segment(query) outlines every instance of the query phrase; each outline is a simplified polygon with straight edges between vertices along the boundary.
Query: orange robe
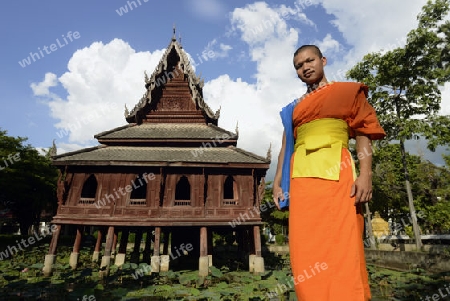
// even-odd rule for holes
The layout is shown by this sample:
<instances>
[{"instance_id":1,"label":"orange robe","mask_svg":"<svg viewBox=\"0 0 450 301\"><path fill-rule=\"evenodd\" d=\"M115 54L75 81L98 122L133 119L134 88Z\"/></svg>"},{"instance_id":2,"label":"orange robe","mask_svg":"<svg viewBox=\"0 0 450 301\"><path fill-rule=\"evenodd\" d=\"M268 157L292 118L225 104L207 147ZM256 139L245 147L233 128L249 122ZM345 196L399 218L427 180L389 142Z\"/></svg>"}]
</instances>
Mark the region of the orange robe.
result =
<instances>
[{"instance_id":1,"label":"orange robe","mask_svg":"<svg viewBox=\"0 0 450 301\"><path fill-rule=\"evenodd\" d=\"M351 188L354 181L354 171L350 165L341 164L338 180L329 180L317 177L291 177L289 212L289 239L291 262L296 293L299 301L357 301L370 300L371 296L365 262L363 242L364 219L361 206L354 206L354 197L350 197ZM299 127L312 121L325 118L339 119L347 122L349 139L355 137L356 132L367 135L372 140L384 138L385 134L378 121L374 109L366 100L367 87L359 83L336 83L326 84L307 95L295 108L293 114L294 138L297 139L296 134ZM343 147L341 153L341 162L352 162L351 156L347 148ZM295 163L295 152L291 159L291 174ZM366 155L370 155L372 150L367 150Z\"/></svg>"}]
</instances>

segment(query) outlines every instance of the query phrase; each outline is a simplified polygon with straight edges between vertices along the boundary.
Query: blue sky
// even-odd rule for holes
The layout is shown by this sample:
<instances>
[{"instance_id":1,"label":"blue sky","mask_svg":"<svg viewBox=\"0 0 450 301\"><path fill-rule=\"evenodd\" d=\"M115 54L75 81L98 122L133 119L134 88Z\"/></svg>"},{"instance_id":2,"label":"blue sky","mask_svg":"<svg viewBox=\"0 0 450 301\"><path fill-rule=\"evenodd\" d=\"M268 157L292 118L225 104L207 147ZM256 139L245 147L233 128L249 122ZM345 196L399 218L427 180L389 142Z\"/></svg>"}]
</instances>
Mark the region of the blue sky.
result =
<instances>
[{"instance_id":1,"label":"blue sky","mask_svg":"<svg viewBox=\"0 0 450 301\"><path fill-rule=\"evenodd\" d=\"M220 126L233 132L238 122L240 137L238 146L264 156L271 142L274 160L279 150L282 130L278 112L281 107L304 92L304 86L297 78L291 64L292 54L299 45L312 43L319 44L329 61L326 71L330 80L344 80L343 74L367 53L402 46L407 32L416 26L416 17L426 0L414 1L405 6L390 0L374 1L334 0L230 1L213 0L155 1L143 0L81 1L5 1L0 12L0 32L2 44L0 51L0 89L2 96L2 109L0 113L0 128L8 131L9 135L27 137L34 147L49 147L55 138L59 153L96 145L95 134L125 124L124 105L130 109L137 103L144 92L144 71L151 74L170 41L174 23L176 27L176 36L197 65L196 70L205 80L204 94L206 101L214 111L221 107ZM450 87L444 86L443 93L442 113L450 114ZM409 149L414 152L426 151L422 145L412 142ZM199 61L198 56L209 51L215 55L206 61ZM440 163L441 148L437 154L427 154L428 159Z\"/></svg>"}]
</instances>

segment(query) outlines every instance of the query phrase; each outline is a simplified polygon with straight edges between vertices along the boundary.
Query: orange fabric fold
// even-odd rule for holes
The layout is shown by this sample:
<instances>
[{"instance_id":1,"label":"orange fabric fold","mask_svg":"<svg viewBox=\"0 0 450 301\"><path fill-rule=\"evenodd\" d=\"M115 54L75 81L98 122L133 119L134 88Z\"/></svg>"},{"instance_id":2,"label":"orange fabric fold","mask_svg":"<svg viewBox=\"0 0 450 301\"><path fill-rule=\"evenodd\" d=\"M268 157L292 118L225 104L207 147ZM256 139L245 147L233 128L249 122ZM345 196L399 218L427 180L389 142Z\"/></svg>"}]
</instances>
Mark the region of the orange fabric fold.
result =
<instances>
[{"instance_id":1,"label":"orange fabric fold","mask_svg":"<svg viewBox=\"0 0 450 301\"><path fill-rule=\"evenodd\" d=\"M353 177L351 167L341 170L339 181L324 180L319 178L292 178L291 185L289 227L289 241L291 262L296 292L299 301L363 301L370 300L370 292L364 255L363 240L364 221L361 209L354 206L354 198L349 198ZM342 161L350 160L350 153L343 148ZM316 264L328 267L319 271L315 268Z\"/></svg>"},{"instance_id":2,"label":"orange fabric fold","mask_svg":"<svg viewBox=\"0 0 450 301\"><path fill-rule=\"evenodd\" d=\"M349 137L354 138L357 132L366 135L372 140L377 140L385 137L385 133L378 121L375 110L367 101L366 97L367 93L367 86L360 83L346 82L333 82L319 88L308 95L295 107L293 115L293 122L295 128L303 124L319 118L338 118L346 121L350 128ZM295 136L296 130L293 131Z\"/></svg>"},{"instance_id":3,"label":"orange fabric fold","mask_svg":"<svg viewBox=\"0 0 450 301\"><path fill-rule=\"evenodd\" d=\"M299 301L367 301L371 298L364 254L363 240L364 222L361 207L354 205L354 198L349 197L354 178L351 155L347 148L342 148L339 180L330 180L313 177L291 177L290 198L289 234L290 254L296 292ZM295 107L293 115L294 136L298 127L313 120L324 118L337 118L346 121L349 127L348 137L353 137L357 134L367 135L371 139L380 139L386 136L378 121L374 110L366 100L367 87L357 83L331 83L319 88L307 96ZM291 159L291 172L293 169L295 152Z\"/></svg>"}]
</instances>

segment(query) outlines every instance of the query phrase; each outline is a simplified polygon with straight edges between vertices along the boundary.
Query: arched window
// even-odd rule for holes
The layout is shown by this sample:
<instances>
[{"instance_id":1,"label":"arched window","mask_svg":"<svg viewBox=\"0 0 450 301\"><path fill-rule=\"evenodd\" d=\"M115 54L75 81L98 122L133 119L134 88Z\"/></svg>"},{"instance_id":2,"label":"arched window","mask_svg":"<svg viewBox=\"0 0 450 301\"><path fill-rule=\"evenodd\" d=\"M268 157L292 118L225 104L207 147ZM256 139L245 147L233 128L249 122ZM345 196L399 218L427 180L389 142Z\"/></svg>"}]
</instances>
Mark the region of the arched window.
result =
<instances>
[{"instance_id":1,"label":"arched window","mask_svg":"<svg viewBox=\"0 0 450 301\"><path fill-rule=\"evenodd\" d=\"M191 200L190 194L191 196L190 190L191 192L190 184L187 177L186 176L182 176L179 180L176 186L175 195L175 201L174 205L177 206L182 206L189 205L191 204Z\"/></svg>"},{"instance_id":2,"label":"arched window","mask_svg":"<svg viewBox=\"0 0 450 301\"><path fill-rule=\"evenodd\" d=\"M225 180L224 182L223 189L223 205L235 205L237 204L236 191L236 183L231 175L228 175Z\"/></svg>"},{"instance_id":3,"label":"arched window","mask_svg":"<svg viewBox=\"0 0 450 301\"><path fill-rule=\"evenodd\" d=\"M95 176L92 173L85 182L83 186L80 199L78 203L78 204L85 205L89 205L94 203L95 201L96 193L98 184Z\"/></svg>"},{"instance_id":4,"label":"arched window","mask_svg":"<svg viewBox=\"0 0 450 301\"><path fill-rule=\"evenodd\" d=\"M147 186L147 182L144 180L142 175L136 178L132 184L133 189L131 192L129 204L131 205L144 206L148 203L146 202Z\"/></svg>"}]
</instances>

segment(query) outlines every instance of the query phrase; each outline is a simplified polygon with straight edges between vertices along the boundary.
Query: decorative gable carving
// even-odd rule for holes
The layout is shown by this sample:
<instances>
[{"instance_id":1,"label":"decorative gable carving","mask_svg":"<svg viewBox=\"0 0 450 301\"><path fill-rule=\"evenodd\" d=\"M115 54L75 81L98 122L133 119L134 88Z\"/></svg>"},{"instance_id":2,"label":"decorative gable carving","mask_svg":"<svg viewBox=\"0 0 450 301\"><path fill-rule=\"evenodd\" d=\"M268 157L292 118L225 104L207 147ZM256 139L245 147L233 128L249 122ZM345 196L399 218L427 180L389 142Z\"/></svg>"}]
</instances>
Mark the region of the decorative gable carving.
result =
<instances>
[{"instance_id":1,"label":"decorative gable carving","mask_svg":"<svg viewBox=\"0 0 450 301\"><path fill-rule=\"evenodd\" d=\"M136 106L129 113L127 108L125 112L127 122L131 123L156 122L183 122L210 123L216 125L220 114L219 109L215 114L204 101L202 88L204 84L203 80L195 74L187 55L175 38L172 39L168 47L156 68L150 77L145 73L145 86L147 90Z\"/></svg>"}]
</instances>

